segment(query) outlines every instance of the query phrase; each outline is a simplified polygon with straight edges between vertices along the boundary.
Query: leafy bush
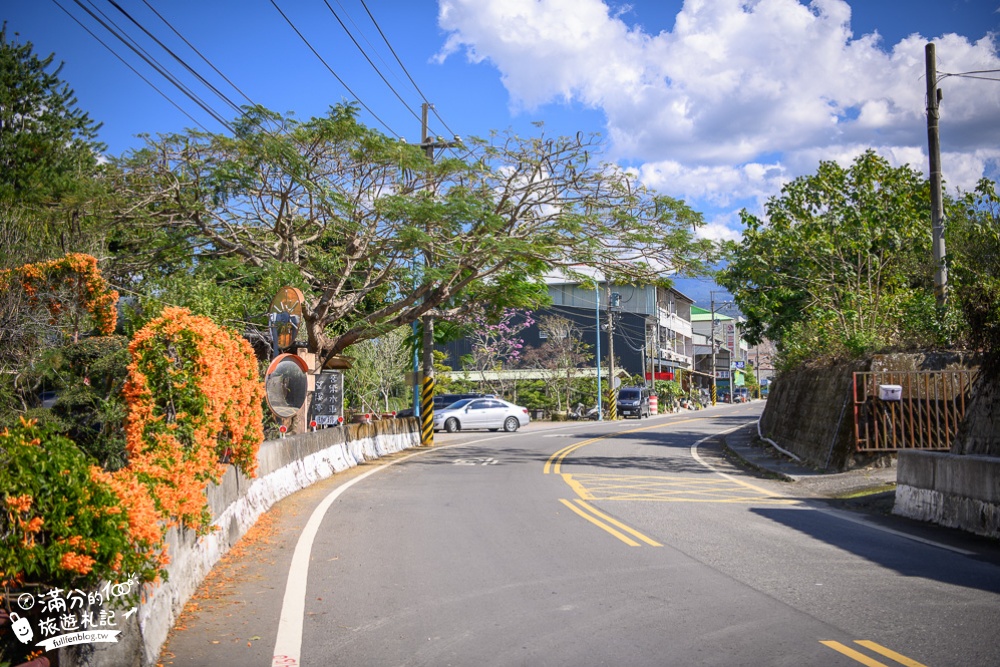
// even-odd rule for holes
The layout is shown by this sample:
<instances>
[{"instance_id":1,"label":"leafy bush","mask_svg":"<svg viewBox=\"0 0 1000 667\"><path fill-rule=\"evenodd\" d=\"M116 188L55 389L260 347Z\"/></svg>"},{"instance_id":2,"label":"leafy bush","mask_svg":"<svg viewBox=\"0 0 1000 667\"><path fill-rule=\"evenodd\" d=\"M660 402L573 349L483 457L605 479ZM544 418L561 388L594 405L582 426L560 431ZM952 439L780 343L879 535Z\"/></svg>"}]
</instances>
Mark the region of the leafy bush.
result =
<instances>
[{"instance_id":1,"label":"leafy bush","mask_svg":"<svg viewBox=\"0 0 1000 667\"><path fill-rule=\"evenodd\" d=\"M126 409L122 390L130 358L127 339L121 336L92 337L59 349L59 365L54 369L62 380L57 400L52 408L52 413L65 427L65 434L85 452L96 459L101 467L107 470L121 469L127 462L123 425Z\"/></svg>"},{"instance_id":2,"label":"leafy bush","mask_svg":"<svg viewBox=\"0 0 1000 667\"><path fill-rule=\"evenodd\" d=\"M73 442L53 429L25 420L0 434L0 578L14 585L37 583L68 589L96 586L100 581L120 578L122 573L135 573L144 581L152 580L158 572L159 561L148 557L154 544L130 530L130 521L142 521L106 481L93 463Z\"/></svg>"}]
</instances>

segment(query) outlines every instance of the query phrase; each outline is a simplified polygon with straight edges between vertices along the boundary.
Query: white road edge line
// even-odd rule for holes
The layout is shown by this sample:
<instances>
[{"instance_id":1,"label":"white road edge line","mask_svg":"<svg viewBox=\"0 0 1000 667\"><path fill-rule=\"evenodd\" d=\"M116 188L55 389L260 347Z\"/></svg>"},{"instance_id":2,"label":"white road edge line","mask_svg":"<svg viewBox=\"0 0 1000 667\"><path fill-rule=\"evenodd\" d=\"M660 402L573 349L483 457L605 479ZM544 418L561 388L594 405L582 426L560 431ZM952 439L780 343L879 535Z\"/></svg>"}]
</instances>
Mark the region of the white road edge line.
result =
<instances>
[{"instance_id":1,"label":"white road edge line","mask_svg":"<svg viewBox=\"0 0 1000 667\"><path fill-rule=\"evenodd\" d=\"M370 476L391 466L420 455L509 436L489 437L467 442L431 447L381 465L346 482L329 493L312 512L298 539L289 569L272 660L272 667L301 667L301 651L305 601L308 573L313 543L326 513L339 496L352 486Z\"/></svg>"},{"instance_id":2,"label":"white road edge line","mask_svg":"<svg viewBox=\"0 0 1000 667\"><path fill-rule=\"evenodd\" d=\"M803 501L804 509L809 509L882 532L930 546L967 556L975 556L976 552L969 551L889 528L881 526L861 517L854 516L847 512L817 506L813 503ZM691 454L696 461L713 472L725 478L735 482L735 478L716 469L698 454L697 449L700 444L720 435L724 435L749 425L750 423L725 430L697 441L691 447ZM775 492L771 494L788 499L787 495Z\"/></svg>"},{"instance_id":3,"label":"white road edge line","mask_svg":"<svg viewBox=\"0 0 1000 667\"><path fill-rule=\"evenodd\" d=\"M966 556L973 556L977 553L924 538L908 534L904 532L881 526L862 517L852 515L851 513L829 508L811 507L813 509L821 513L836 517L842 520L858 524L876 530L923 544L929 546L945 550Z\"/></svg>"}]
</instances>

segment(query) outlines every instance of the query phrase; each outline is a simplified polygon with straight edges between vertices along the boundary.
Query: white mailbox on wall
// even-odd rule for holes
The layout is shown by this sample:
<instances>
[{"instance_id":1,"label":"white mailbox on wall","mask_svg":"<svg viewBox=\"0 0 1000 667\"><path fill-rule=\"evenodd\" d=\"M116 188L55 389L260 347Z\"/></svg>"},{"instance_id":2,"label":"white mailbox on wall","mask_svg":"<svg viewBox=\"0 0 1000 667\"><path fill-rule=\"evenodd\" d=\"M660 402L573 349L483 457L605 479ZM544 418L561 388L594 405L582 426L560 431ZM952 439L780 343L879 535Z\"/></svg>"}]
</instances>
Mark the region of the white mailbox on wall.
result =
<instances>
[{"instance_id":1,"label":"white mailbox on wall","mask_svg":"<svg viewBox=\"0 0 1000 667\"><path fill-rule=\"evenodd\" d=\"M879 387L879 398L884 401L900 401L902 389L901 385L882 384Z\"/></svg>"}]
</instances>

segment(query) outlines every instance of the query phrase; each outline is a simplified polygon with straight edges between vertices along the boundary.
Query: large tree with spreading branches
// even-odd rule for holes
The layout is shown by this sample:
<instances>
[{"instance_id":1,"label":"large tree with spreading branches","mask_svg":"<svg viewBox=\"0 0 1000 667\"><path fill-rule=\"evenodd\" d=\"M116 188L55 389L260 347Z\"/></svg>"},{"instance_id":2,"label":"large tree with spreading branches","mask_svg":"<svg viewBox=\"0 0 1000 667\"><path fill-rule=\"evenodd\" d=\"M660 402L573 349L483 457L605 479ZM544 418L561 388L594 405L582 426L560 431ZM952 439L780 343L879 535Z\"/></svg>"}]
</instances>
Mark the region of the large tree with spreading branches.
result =
<instances>
[{"instance_id":1,"label":"large tree with spreading branches","mask_svg":"<svg viewBox=\"0 0 1000 667\"><path fill-rule=\"evenodd\" d=\"M352 106L336 106L325 116L304 121L258 108L248 109L231 136L194 132L160 137L122 161L121 195L133 205L119 217L132 228L153 228L158 238L186 242L189 254L200 262L231 256L252 267L294 267L298 285L306 295L303 316L309 348L326 359L353 345L427 316L456 320L482 303L499 312L505 307L532 307L545 299L541 275L556 266L593 265L617 282L662 282L667 273L701 270L714 251L712 244L694 236L702 218L680 201L652 195L640 186L632 174L597 160L602 145L596 136L521 138L507 132L472 141L431 161L422 148L383 135L358 123Z\"/></svg>"}]
</instances>

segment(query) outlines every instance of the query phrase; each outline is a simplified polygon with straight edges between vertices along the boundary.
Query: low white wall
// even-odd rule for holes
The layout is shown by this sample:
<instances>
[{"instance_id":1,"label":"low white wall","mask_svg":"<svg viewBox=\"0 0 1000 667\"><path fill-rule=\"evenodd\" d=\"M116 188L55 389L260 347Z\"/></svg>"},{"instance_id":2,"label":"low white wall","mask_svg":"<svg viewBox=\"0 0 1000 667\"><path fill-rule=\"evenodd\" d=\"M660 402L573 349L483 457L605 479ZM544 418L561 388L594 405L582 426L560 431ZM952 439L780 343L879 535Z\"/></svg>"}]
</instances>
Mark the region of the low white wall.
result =
<instances>
[{"instance_id":1,"label":"low white wall","mask_svg":"<svg viewBox=\"0 0 1000 667\"><path fill-rule=\"evenodd\" d=\"M378 421L369 425L357 424L323 430L263 443L258 454L258 477L250 480L231 466L220 484L210 486L207 492L216 530L199 538L192 531L174 528L167 532L168 553L171 559L167 580L153 589L124 628L119 643L80 646L60 650L60 664L66 667L149 667L156 664L163 644L185 604L221 557L244 535L260 516L281 499L316 482L364 462L420 445L416 419Z\"/></svg>"},{"instance_id":2,"label":"low white wall","mask_svg":"<svg viewBox=\"0 0 1000 667\"><path fill-rule=\"evenodd\" d=\"M1000 538L1000 458L919 451L903 451L898 454L896 495L893 514L964 530L989 537Z\"/></svg>"}]
</instances>

